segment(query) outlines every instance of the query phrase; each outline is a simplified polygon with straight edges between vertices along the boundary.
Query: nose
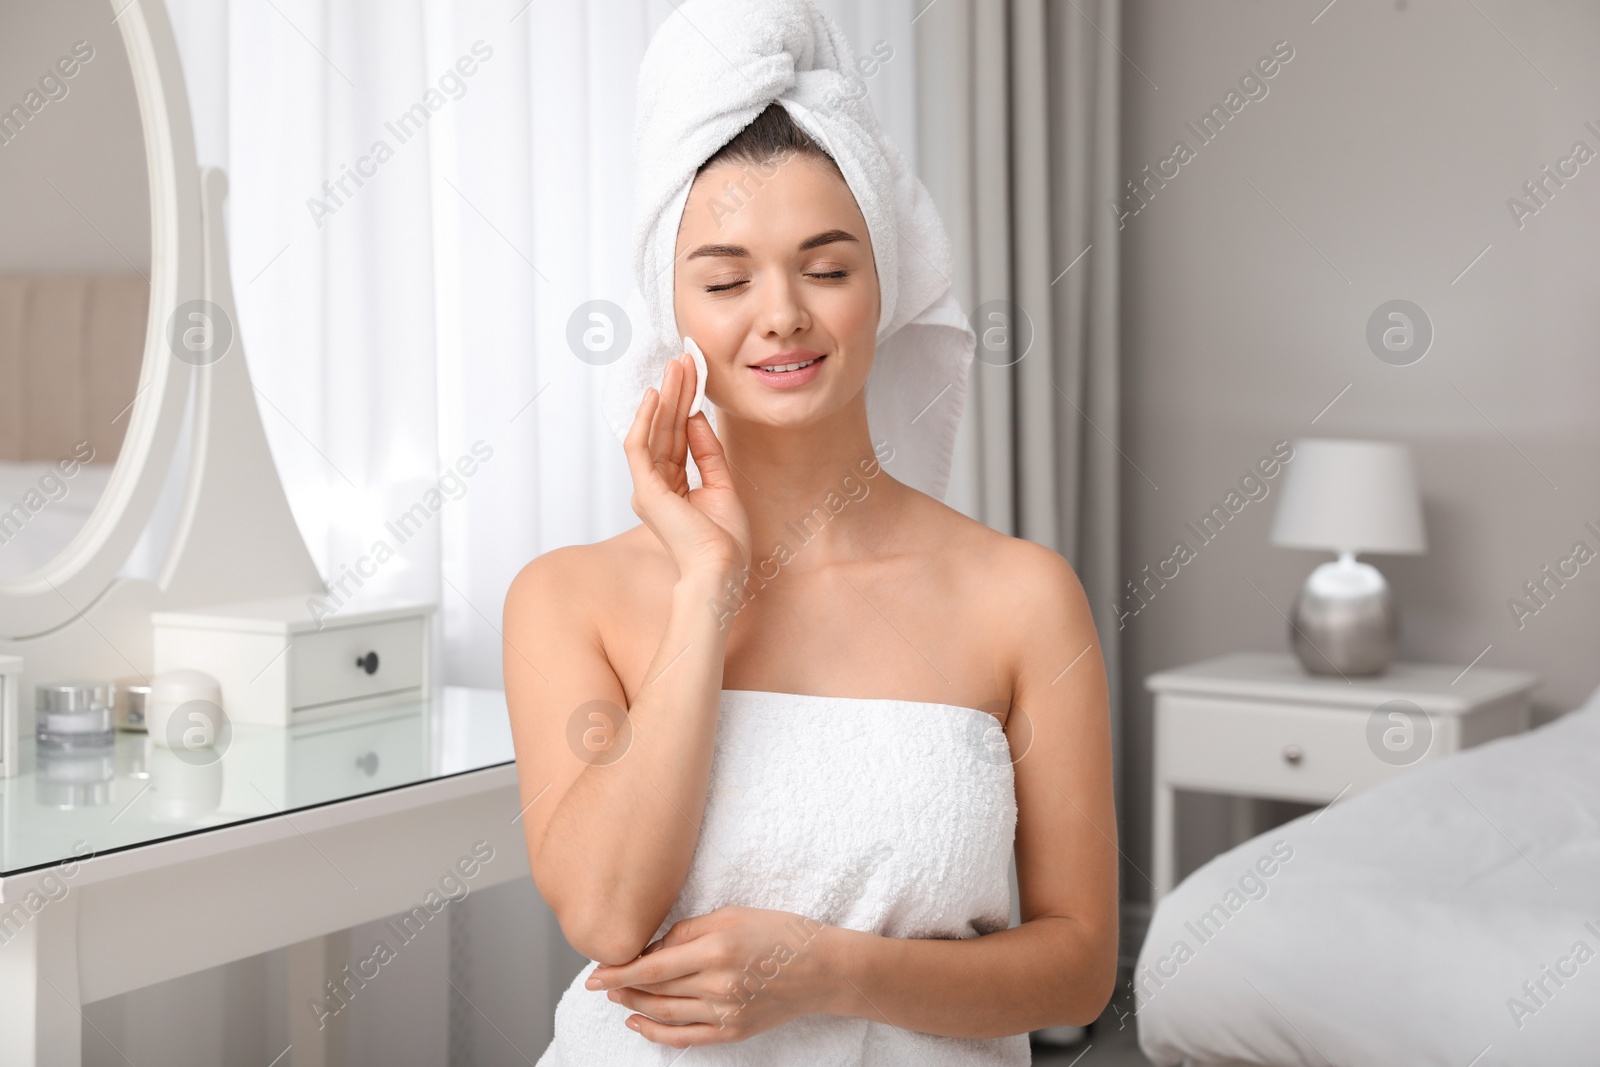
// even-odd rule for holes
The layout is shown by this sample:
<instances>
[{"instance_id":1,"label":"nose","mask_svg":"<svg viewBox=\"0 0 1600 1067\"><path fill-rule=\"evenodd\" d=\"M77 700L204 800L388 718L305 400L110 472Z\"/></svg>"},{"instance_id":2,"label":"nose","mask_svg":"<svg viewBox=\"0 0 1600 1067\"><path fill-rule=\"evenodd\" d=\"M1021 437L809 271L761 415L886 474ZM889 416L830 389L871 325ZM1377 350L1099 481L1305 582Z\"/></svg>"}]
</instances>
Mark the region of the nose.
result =
<instances>
[{"instance_id":1,"label":"nose","mask_svg":"<svg viewBox=\"0 0 1600 1067\"><path fill-rule=\"evenodd\" d=\"M760 320L764 333L769 336L786 337L806 328L809 324L809 314L795 292L795 280L782 276L775 284L764 287L763 301L760 313Z\"/></svg>"}]
</instances>

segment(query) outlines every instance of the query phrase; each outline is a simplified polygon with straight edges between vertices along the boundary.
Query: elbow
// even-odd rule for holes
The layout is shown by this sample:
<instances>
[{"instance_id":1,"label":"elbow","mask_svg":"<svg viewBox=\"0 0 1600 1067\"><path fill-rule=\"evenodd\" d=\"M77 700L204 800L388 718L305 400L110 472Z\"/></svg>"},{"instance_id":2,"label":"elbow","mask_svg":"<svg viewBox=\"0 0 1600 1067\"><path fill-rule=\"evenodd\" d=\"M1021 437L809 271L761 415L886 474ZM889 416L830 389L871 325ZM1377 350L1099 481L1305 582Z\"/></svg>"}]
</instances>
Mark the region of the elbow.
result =
<instances>
[{"instance_id":1,"label":"elbow","mask_svg":"<svg viewBox=\"0 0 1600 1067\"><path fill-rule=\"evenodd\" d=\"M628 963L639 957L647 943L645 940L618 936L613 932L602 931L596 936L581 939L581 943L574 943L568 938L573 948L586 958L605 966L615 966Z\"/></svg>"},{"instance_id":2,"label":"elbow","mask_svg":"<svg viewBox=\"0 0 1600 1067\"><path fill-rule=\"evenodd\" d=\"M1115 992L1118 969L1117 953L1112 951L1089 966L1068 976L1068 986L1062 1002L1066 1010L1063 1024L1072 1026L1087 1027L1100 1017L1110 1003Z\"/></svg>"},{"instance_id":3,"label":"elbow","mask_svg":"<svg viewBox=\"0 0 1600 1067\"><path fill-rule=\"evenodd\" d=\"M1064 1025L1079 1027L1088 1027L1099 1019L1110 1003L1114 992L1114 981L1092 990L1079 990L1067 998L1068 1009L1062 1021Z\"/></svg>"},{"instance_id":4,"label":"elbow","mask_svg":"<svg viewBox=\"0 0 1600 1067\"><path fill-rule=\"evenodd\" d=\"M571 948L585 958L604 965L619 965L635 959L647 944L648 930L641 936L634 930L639 924L624 921L615 907L603 900L596 900L593 886L579 887L567 882L555 886L548 877L540 878L541 868L533 864L533 879L539 895L555 918L563 937Z\"/></svg>"},{"instance_id":5,"label":"elbow","mask_svg":"<svg viewBox=\"0 0 1600 1067\"><path fill-rule=\"evenodd\" d=\"M1117 926L1090 928L1068 918L1065 925L1065 940L1059 947L1059 958L1070 962L1056 972L1055 995L1051 998L1050 1025L1087 1027L1100 1018L1114 997L1119 969Z\"/></svg>"},{"instance_id":6,"label":"elbow","mask_svg":"<svg viewBox=\"0 0 1600 1067\"><path fill-rule=\"evenodd\" d=\"M648 944L649 931L640 933L637 924L618 920L614 912L602 911L573 915L571 909L557 913L558 922L569 945L583 957L608 966L625 964L637 958Z\"/></svg>"}]
</instances>

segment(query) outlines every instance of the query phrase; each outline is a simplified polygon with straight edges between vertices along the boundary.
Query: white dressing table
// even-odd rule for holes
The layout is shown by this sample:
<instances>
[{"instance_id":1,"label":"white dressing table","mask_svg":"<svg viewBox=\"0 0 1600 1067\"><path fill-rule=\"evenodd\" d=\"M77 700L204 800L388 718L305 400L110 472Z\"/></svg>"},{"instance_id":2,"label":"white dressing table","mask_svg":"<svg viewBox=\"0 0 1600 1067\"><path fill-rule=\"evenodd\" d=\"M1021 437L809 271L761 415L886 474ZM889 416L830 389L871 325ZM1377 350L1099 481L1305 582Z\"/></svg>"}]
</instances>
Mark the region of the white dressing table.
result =
<instances>
[{"instance_id":1,"label":"white dressing table","mask_svg":"<svg viewBox=\"0 0 1600 1067\"><path fill-rule=\"evenodd\" d=\"M298 945L290 970L292 1061L297 1067L336 1062L338 1050L306 1001L327 999L324 978L340 969L324 957L323 935L422 906L443 876L484 841L494 854L463 881L474 891L529 875L504 695L499 691L445 688L429 699L284 729L240 724L220 761L198 766L147 746L144 735L120 733L109 766L62 769L23 740L20 772L0 787L0 1063L79 1067L85 1003L273 949Z\"/></svg>"},{"instance_id":2,"label":"white dressing table","mask_svg":"<svg viewBox=\"0 0 1600 1067\"><path fill-rule=\"evenodd\" d=\"M38 85L4 135L0 186L13 191L0 213L0 505L0 681L11 695L0 739L0 1065L83 1063L84 1004L285 946L294 1067L338 1064L349 1015L321 1018L312 1006L347 976L348 928L420 907L417 924L451 912L437 891L445 877L482 888L529 876L504 694L438 687L435 605L391 600L378 585L329 588L294 518L261 422L228 266L225 174L199 166L184 71L164 0L53 0L7 10L6 68ZM35 687L60 682L143 682L177 669L217 679L221 705L206 700L217 739L190 743L189 720L172 713L162 739L127 732L96 756L41 753L35 743Z\"/></svg>"}]
</instances>

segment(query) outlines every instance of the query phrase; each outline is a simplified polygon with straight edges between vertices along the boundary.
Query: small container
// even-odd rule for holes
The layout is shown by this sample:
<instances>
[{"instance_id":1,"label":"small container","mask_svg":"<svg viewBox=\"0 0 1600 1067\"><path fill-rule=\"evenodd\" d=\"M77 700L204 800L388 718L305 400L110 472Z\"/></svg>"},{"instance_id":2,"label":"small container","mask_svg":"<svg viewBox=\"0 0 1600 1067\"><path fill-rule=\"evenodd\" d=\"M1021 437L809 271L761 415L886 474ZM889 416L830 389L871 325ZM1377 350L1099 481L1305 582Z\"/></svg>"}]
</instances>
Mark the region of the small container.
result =
<instances>
[{"instance_id":1,"label":"small container","mask_svg":"<svg viewBox=\"0 0 1600 1067\"><path fill-rule=\"evenodd\" d=\"M68 681L36 686L36 736L39 747L49 751L60 751L111 748L114 744L113 712L116 685L110 682Z\"/></svg>"},{"instance_id":2,"label":"small container","mask_svg":"<svg viewBox=\"0 0 1600 1067\"><path fill-rule=\"evenodd\" d=\"M219 682L209 674L193 669L174 669L158 673L151 679L151 690L146 708L146 728L153 746L193 753L210 750L219 745L224 751L231 736L231 728L222 707L222 696Z\"/></svg>"},{"instance_id":3,"label":"small container","mask_svg":"<svg viewBox=\"0 0 1600 1067\"><path fill-rule=\"evenodd\" d=\"M146 732L146 708L151 686L147 680L138 676L117 679L114 712L114 724L116 729L131 732Z\"/></svg>"}]
</instances>

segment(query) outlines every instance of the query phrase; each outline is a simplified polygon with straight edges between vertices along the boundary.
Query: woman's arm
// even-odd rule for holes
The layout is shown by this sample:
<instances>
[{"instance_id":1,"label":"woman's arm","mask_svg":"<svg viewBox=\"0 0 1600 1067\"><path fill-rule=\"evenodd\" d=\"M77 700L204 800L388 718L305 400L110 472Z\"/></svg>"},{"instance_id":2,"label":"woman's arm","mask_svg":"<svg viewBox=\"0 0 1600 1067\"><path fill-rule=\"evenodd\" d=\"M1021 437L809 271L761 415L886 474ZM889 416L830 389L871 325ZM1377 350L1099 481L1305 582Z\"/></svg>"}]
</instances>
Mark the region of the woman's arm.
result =
<instances>
[{"instance_id":1,"label":"woman's arm","mask_svg":"<svg viewBox=\"0 0 1600 1067\"><path fill-rule=\"evenodd\" d=\"M838 976L829 1013L863 1017L929 1033L976 1037L1015 1034L1054 1025L1086 1025L1100 1014L1114 990L1117 958L1118 872L1108 695L1100 648L1087 599L1071 566L1052 550L1020 541L1007 611L1019 624L1008 641L1018 651L1012 712L1006 730L1014 763L1018 816L1016 855L1022 925L976 938L956 940L897 939L829 927L818 940Z\"/></svg>"},{"instance_id":2,"label":"woman's arm","mask_svg":"<svg viewBox=\"0 0 1600 1067\"><path fill-rule=\"evenodd\" d=\"M729 629L726 616L712 607L723 588L749 566L749 526L722 450L704 414L687 415L694 389L693 363L685 356L668 362L661 391L647 390L623 444L634 485L633 508L660 541L678 571L662 636L631 706L610 664L597 627L580 606L625 576L596 573L581 547L548 553L524 568L508 593L503 627L505 676L530 860L536 884L575 949L600 963L623 963L641 952L676 900L692 859L706 800ZM703 486L690 492L684 465L692 448Z\"/></svg>"},{"instance_id":3,"label":"woman's arm","mask_svg":"<svg viewBox=\"0 0 1600 1067\"><path fill-rule=\"evenodd\" d=\"M900 939L828 926L795 913L731 906L679 922L645 954L623 965L596 967L585 986L635 1011L624 1022L651 1041L675 1047L740 1042L801 1017L815 1015L858 1016L917 1031L955 1037L985 1038L1017 1034L1052 1025L1088 1023L1099 1014L1110 994L1083 980L1090 968L1072 966L1097 954L1096 936L1064 919L1042 916L1016 928L968 939Z\"/></svg>"},{"instance_id":4,"label":"woman's arm","mask_svg":"<svg viewBox=\"0 0 1600 1067\"><path fill-rule=\"evenodd\" d=\"M688 574L674 587L667 621L641 690L630 707L595 633L577 608L586 583L569 550L556 550L528 564L513 584L505 606L505 679L516 753L525 833L535 882L575 950L602 963L623 963L641 952L676 899L692 858L706 798L728 634L707 606L719 590L720 578Z\"/></svg>"},{"instance_id":5,"label":"woman's arm","mask_svg":"<svg viewBox=\"0 0 1600 1067\"><path fill-rule=\"evenodd\" d=\"M1103 990L1082 980L1083 964L1096 958L1096 935L1065 918L1042 916L1016 927L975 938L950 940L894 938L829 926L816 939L834 980L830 985L831 1000L818 1013L859 1017L929 1034L968 1038L1007 1036L1058 1025L1086 1025L1098 1017L1110 997L1110 983Z\"/></svg>"}]
</instances>

